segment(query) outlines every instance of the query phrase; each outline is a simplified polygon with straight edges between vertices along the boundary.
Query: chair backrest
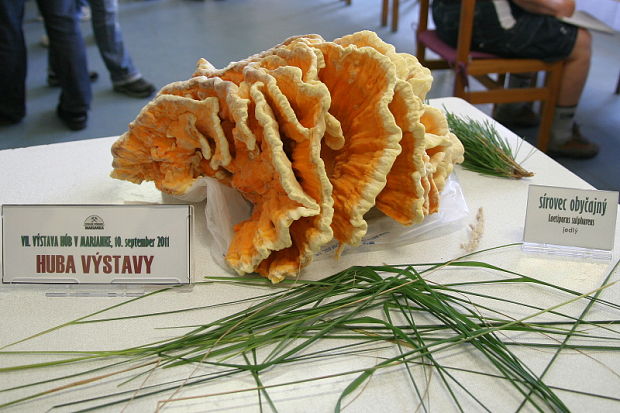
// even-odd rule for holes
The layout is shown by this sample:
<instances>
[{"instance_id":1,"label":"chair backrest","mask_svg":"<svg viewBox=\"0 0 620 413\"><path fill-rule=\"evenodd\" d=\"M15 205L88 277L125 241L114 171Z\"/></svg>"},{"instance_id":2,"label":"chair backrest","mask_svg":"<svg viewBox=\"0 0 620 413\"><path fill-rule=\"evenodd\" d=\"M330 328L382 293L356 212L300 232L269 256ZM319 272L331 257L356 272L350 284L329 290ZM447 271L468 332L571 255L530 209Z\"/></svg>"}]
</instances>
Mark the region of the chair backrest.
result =
<instances>
[{"instance_id":1,"label":"chair backrest","mask_svg":"<svg viewBox=\"0 0 620 413\"><path fill-rule=\"evenodd\" d=\"M472 36L473 32L474 10L475 10L476 0L461 0L461 7L459 25L459 30L457 48L457 61L464 63L468 61L471 50Z\"/></svg>"}]
</instances>

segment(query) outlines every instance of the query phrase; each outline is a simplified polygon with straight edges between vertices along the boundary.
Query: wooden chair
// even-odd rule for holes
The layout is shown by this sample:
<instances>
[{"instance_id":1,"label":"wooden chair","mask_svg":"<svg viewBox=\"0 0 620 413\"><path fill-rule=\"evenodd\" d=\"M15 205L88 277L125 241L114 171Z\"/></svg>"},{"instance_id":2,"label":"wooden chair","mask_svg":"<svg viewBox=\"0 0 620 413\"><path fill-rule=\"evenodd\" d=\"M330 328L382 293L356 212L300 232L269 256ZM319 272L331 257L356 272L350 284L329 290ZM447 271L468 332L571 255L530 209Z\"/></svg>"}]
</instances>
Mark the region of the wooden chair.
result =
<instances>
[{"instance_id":1,"label":"wooden chair","mask_svg":"<svg viewBox=\"0 0 620 413\"><path fill-rule=\"evenodd\" d=\"M521 59L505 58L490 54L471 50L473 18L476 0L462 0L457 48L453 48L441 40L433 30L428 30L429 0L420 0L419 24L416 30L417 57L422 64L430 69L452 69L455 73L454 96L460 97L473 104L541 101L541 116L537 142L538 148L542 151L547 151L557 99L559 92L564 62L560 61L551 63L536 59ZM531 73L533 72L545 72L545 77L543 86L514 89L504 87L506 73ZM486 89L480 91L471 89L469 81L472 77L478 80ZM430 60L425 57L428 48L440 56L438 60Z\"/></svg>"}]
</instances>

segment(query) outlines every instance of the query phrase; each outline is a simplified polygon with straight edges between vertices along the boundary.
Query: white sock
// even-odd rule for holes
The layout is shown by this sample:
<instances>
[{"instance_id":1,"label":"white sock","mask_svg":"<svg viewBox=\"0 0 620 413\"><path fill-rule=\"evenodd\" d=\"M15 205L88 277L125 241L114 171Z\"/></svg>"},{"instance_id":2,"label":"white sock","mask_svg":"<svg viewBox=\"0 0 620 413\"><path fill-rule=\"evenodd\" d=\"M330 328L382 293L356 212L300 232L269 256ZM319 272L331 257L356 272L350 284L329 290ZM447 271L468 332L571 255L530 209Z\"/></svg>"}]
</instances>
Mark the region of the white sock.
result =
<instances>
[{"instance_id":1,"label":"white sock","mask_svg":"<svg viewBox=\"0 0 620 413\"><path fill-rule=\"evenodd\" d=\"M576 106L556 106L554 118L551 131L551 142L555 145L561 145L569 141L572 137L572 129L576 110Z\"/></svg>"}]
</instances>

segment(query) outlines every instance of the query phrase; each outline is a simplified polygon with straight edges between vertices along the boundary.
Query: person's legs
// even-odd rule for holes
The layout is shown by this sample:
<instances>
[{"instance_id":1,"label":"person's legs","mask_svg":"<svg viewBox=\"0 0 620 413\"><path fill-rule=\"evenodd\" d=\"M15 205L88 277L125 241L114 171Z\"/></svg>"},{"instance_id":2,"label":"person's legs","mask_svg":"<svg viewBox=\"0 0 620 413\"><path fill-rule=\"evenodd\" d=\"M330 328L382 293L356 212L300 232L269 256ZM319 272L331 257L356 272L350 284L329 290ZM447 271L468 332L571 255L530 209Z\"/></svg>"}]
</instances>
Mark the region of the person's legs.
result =
<instances>
[{"instance_id":1,"label":"person's legs","mask_svg":"<svg viewBox=\"0 0 620 413\"><path fill-rule=\"evenodd\" d=\"M0 0L0 123L9 124L18 123L26 114L25 95L25 86L27 67L27 55L25 41L22 28L24 11L24 0Z\"/></svg>"},{"instance_id":2,"label":"person's legs","mask_svg":"<svg viewBox=\"0 0 620 413\"><path fill-rule=\"evenodd\" d=\"M76 13L76 0L38 0L38 6L43 16L45 25L50 41L50 64L57 76L62 90L58 109L58 113L62 120L72 129L80 129L86 126L87 111L89 110L92 97L90 81L87 65L86 52ZM66 120L72 115L76 119L76 123L72 125Z\"/></svg>"},{"instance_id":3,"label":"person's legs","mask_svg":"<svg viewBox=\"0 0 620 413\"><path fill-rule=\"evenodd\" d=\"M118 0L89 0L91 7L91 11L93 30L97 45L103 60L109 72L113 84L121 84L130 82L142 77L134 65L131 58L125 49L121 29L118 18Z\"/></svg>"},{"instance_id":4,"label":"person's legs","mask_svg":"<svg viewBox=\"0 0 620 413\"><path fill-rule=\"evenodd\" d=\"M132 97L143 98L150 96L155 92L155 86L145 80L135 67L129 54L125 48L118 16L118 0L89 0L91 7L93 29L98 48L109 72L115 91Z\"/></svg>"},{"instance_id":5,"label":"person's legs","mask_svg":"<svg viewBox=\"0 0 620 413\"><path fill-rule=\"evenodd\" d=\"M592 40L591 35L586 29L579 29L574 47L570 55L566 60L561 85L561 90L557 101L558 106L577 106L585 85L589 71L592 52Z\"/></svg>"},{"instance_id":6,"label":"person's legs","mask_svg":"<svg viewBox=\"0 0 620 413\"><path fill-rule=\"evenodd\" d=\"M47 82L49 87L57 87L61 85L51 63L52 57L52 50L48 54ZM77 14L77 18L81 21L85 20L84 19L84 10L87 10L88 16L87 16L90 21L90 8L87 3L87 0L77 0L77 6L76 10ZM98 78L98 73L94 71L89 71L89 77L91 82L95 82ZM44 47L49 47L49 38L44 34L45 43L42 43Z\"/></svg>"},{"instance_id":7,"label":"person's legs","mask_svg":"<svg viewBox=\"0 0 620 413\"><path fill-rule=\"evenodd\" d=\"M591 47L592 41L590 33L584 29L579 29L574 47L566 60L554 120L552 127L549 154L553 156L563 156L577 158L590 158L598 154L598 146L584 138L574 120L576 109L582 94L588 75L592 51Z\"/></svg>"}]
</instances>

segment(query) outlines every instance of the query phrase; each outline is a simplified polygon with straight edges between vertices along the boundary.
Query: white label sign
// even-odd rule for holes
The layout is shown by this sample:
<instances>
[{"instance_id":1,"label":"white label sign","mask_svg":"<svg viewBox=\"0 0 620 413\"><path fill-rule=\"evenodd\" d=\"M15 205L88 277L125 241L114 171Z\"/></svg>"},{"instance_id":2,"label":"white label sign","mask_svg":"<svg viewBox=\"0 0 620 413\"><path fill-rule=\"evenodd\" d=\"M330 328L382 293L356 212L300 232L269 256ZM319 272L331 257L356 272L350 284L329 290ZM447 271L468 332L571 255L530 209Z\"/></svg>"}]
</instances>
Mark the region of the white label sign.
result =
<instances>
[{"instance_id":1,"label":"white label sign","mask_svg":"<svg viewBox=\"0 0 620 413\"><path fill-rule=\"evenodd\" d=\"M2 283L72 283L105 284L129 283L136 284L188 284L190 280L190 252L191 206L185 205L2 205Z\"/></svg>"},{"instance_id":2,"label":"white label sign","mask_svg":"<svg viewBox=\"0 0 620 413\"><path fill-rule=\"evenodd\" d=\"M607 191L585 190L534 185L530 185L529 189L524 234L524 241L529 243L548 244L605 250L612 250L614 242L619 192Z\"/></svg>"}]
</instances>

